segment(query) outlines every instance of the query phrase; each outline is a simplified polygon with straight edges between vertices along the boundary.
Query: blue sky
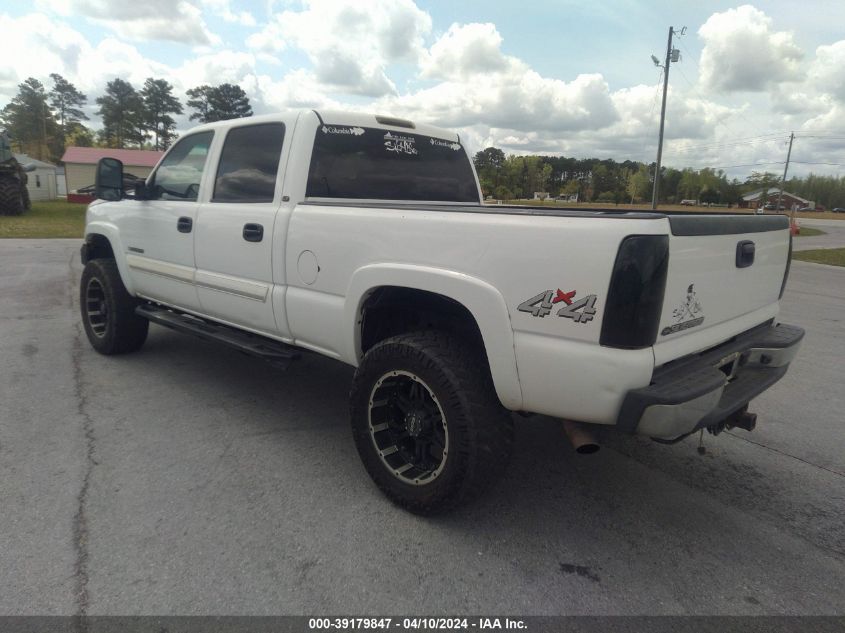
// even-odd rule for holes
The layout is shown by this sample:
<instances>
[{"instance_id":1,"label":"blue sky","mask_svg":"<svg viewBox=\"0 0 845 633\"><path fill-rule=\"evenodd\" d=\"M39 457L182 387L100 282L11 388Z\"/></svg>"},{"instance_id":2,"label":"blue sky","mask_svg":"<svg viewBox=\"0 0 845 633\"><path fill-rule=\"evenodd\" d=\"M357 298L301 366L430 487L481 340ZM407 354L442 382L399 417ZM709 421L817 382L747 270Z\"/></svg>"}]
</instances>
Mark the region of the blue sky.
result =
<instances>
[{"instance_id":1,"label":"blue sky","mask_svg":"<svg viewBox=\"0 0 845 633\"><path fill-rule=\"evenodd\" d=\"M91 104L109 79L119 76L139 87L147 76L165 77L184 101L184 91L202 83L236 82L246 90L257 112L303 107L360 109L407 116L459 130L473 151L493 144L509 153L539 153L653 160L656 147L660 70L652 65L650 55L664 56L668 26L687 27L687 34L677 42L683 59L671 67L665 163L679 167L720 167L739 177L755 169L781 170L789 130L798 132L795 172L845 174L845 30L845 3L814 0L803 2L634 2L622 0L592 3L544 0L533 2L381 0L146 0L142 3L118 3L107 0L36 0L26 3L3 0L0 5L0 53L15 60L0 70L0 107L14 95L18 82L32 75L49 84L49 73L58 71L88 94ZM99 125L93 104L88 110L93 128ZM187 117L179 118L180 130L190 127Z\"/></svg>"}]
</instances>

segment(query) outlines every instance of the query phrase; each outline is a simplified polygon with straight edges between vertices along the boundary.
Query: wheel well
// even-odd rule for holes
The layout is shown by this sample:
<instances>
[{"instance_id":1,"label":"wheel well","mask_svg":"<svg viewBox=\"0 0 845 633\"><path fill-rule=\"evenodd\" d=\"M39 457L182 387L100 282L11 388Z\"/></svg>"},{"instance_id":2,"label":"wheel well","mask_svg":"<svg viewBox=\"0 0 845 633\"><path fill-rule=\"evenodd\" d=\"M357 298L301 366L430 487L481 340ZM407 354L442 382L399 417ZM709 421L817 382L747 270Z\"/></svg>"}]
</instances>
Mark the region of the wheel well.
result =
<instances>
[{"instance_id":1,"label":"wheel well","mask_svg":"<svg viewBox=\"0 0 845 633\"><path fill-rule=\"evenodd\" d=\"M378 288L370 292L361 309L361 350L364 354L375 344L389 337L408 332L429 329L437 329L452 332L484 351L483 339L476 320L467 308L460 303L443 295L416 289L390 286Z\"/></svg>"},{"instance_id":2,"label":"wheel well","mask_svg":"<svg viewBox=\"0 0 845 633\"><path fill-rule=\"evenodd\" d=\"M105 236L98 234L89 234L86 239L82 257L84 265L89 261L95 259L114 259L114 253L111 245L109 241Z\"/></svg>"}]
</instances>

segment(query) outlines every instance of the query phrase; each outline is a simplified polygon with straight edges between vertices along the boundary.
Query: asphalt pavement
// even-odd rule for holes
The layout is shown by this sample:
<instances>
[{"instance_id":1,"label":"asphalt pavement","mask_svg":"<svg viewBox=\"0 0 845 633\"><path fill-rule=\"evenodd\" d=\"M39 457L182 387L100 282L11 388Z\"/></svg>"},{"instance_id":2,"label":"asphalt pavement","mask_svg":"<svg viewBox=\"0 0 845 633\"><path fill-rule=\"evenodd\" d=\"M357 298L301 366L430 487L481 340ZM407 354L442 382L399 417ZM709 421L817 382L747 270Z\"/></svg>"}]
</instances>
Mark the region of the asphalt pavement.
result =
<instances>
[{"instance_id":1,"label":"asphalt pavement","mask_svg":"<svg viewBox=\"0 0 845 633\"><path fill-rule=\"evenodd\" d=\"M793 250L806 250L828 248L838 248L845 247L845 220L825 220L803 219L799 215L797 221L800 227L806 227L815 228L824 231L824 235L810 236L797 236L793 242Z\"/></svg>"},{"instance_id":2,"label":"asphalt pavement","mask_svg":"<svg viewBox=\"0 0 845 633\"><path fill-rule=\"evenodd\" d=\"M228 349L155 327L141 352L121 357L100 357L89 347L78 319L78 240L2 240L0 248L0 614L668 614L845 614L845 399L842 374L845 355L845 269L794 261L781 317L808 330L803 349L785 378L751 405L760 416L756 432L733 431L705 439L706 455L697 454L695 439L668 447L635 437L607 437L604 449L592 457L573 454L556 419L517 417L517 449L506 478L479 501L446 517L425 520L395 508L378 492L361 467L347 427L347 395L352 369L310 354L284 372Z\"/></svg>"}]
</instances>

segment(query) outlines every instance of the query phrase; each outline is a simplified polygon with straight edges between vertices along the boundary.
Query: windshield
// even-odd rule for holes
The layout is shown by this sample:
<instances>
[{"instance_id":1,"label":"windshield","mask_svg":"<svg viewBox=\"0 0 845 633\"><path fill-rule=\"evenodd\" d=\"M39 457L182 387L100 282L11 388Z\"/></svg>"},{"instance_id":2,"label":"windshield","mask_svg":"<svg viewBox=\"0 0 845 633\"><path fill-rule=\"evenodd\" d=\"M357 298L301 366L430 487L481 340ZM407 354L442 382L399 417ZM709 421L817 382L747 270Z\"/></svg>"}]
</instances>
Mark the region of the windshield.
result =
<instances>
[{"instance_id":1,"label":"windshield","mask_svg":"<svg viewBox=\"0 0 845 633\"><path fill-rule=\"evenodd\" d=\"M398 132L375 128L323 125L317 129L309 172L306 196L328 198L462 202L479 202L479 194L470 162L462 145L452 141L402 131Z\"/></svg>"}]
</instances>

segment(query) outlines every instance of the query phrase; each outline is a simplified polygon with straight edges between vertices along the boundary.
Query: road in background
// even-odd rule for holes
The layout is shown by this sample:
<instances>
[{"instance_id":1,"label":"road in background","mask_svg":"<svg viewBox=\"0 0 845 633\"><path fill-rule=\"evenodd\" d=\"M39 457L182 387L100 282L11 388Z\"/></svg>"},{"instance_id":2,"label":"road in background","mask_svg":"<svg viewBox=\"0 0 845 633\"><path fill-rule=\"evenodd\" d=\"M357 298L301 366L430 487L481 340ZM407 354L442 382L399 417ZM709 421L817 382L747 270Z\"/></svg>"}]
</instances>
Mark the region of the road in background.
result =
<instances>
[{"instance_id":1,"label":"road in background","mask_svg":"<svg viewBox=\"0 0 845 633\"><path fill-rule=\"evenodd\" d=\"M793 242L793 250L808 250L824 248L838 248L845 247L845 221L801 219L799 214L797 220L800 227L805 227L816 228L825 232L825 235L809 236L800 236L795 238Z\"/></svg>"},{"instance_id":2,"label":"road in background","mask_svg":"<svg viewBox=\"0 0 845 633\"><path fill-rule=\"evenodd\" d=\"M444 518L426 519L407 514L386 501L366 476L353 446L347 419L347 394L353 369L310 354L284 372L230 350L155 327L139 354L102 358L89 347L78 321L76 292L80 270L77 241L0 241L0 509L0 614L457 614L844 614L845 608L845 440L841 358L845 357L845 269L794 262L781 317L808 329L803 350L784 379L751 405L761 418L754 434L737 430L706 438L707 455L697 455L695 439L668 447L635 437L608 437L606 448L594 456L575 456L555 419L517 417L516 454L505 479L478 502Z\"/></svg>"}]
</instances>

